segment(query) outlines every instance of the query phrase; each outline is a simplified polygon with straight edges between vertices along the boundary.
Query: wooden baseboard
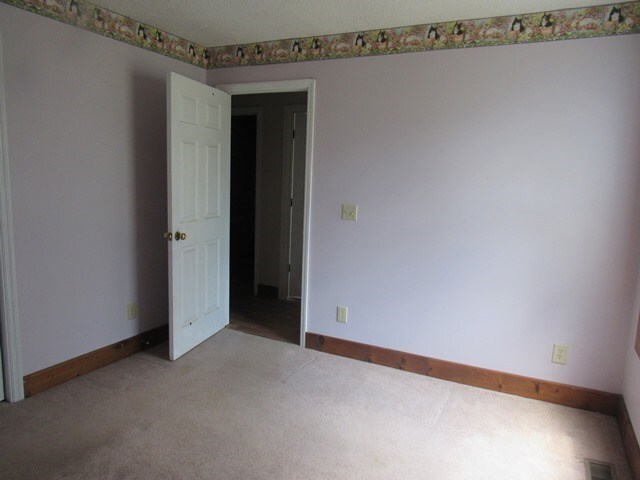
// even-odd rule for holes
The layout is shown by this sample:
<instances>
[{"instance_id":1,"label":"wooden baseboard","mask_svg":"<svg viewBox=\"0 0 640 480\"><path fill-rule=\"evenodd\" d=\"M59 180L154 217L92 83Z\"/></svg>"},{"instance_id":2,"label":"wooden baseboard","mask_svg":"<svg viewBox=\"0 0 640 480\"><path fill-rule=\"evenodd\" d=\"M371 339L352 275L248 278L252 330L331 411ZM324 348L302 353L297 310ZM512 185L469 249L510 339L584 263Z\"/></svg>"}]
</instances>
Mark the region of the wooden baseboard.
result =
<instances>
[{"instance_id":1,"label":"wooden baseboard","mask_svg":"<svg viewBox=\"0 0 640 480\"><path fill-rule=\"evenodd\" d=\"M618 419L618 423L620 430L625 451L632 475L634 480L640 480L640 447L632 425L624 399L621 397L620 401Z\"/></svg>"},{"instance_id":2,"label":"wooden baseboard","mask_svg":"<svg viewBox=\"0 0 640 480\"><path fill-rule=\"evenodd\" d=\"M618 411L620 395L567 385L506 373L470 366L389 349L311 333L306 333L306 347L320 351L371 363L382 365L449 381L544 401L557 404L616 416Z\"/></svg>"},{"instance_id":3,"label":"wooden baseboard","mask_svg":"<svg viewBox=\"0 0 640 480\"><path fill-rule=\"evenodd\" d=\"M271 285L258 284L257 289L257 296L265 298L278 299L278 287L270 286Z\"/></svg>"},{"instance_id":4,"label":"wooden baseboard","mask_svg":"<svg viewBox=\"0 0 640 480\"><path fill-rule=\"evenodd\" d=\"M168 326L164 325L124 340L88 353L28 375L24 377L24 384L25 396L29 397L70 380L125 358L139 351L167 340L168 336Z\"/></svg>"}]
</instances>

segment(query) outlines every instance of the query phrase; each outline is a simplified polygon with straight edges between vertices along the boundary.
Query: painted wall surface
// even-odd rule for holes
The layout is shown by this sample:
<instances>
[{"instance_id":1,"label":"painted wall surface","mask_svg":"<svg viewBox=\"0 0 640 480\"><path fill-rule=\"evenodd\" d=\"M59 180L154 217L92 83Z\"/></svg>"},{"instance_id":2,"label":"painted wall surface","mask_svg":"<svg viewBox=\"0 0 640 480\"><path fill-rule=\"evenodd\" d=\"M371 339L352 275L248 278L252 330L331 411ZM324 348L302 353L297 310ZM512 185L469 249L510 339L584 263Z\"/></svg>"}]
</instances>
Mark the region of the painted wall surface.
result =
<instances>
[{"instance_id":1,"label":"painted wall surface","mask_svg":"<svg viewBox=\"0 0 640 480\"><path fill-rule=\"evenodd\" d=\"M208 84L218 84L313 78L317 81L310 265L309 331L482 367L613 392L621 393L629 326L629 309L634 299L640 225L637 210L640 169L640 95L640 35L620 37L293 64L212 70L207 73ZM565 366L550 363L553 343L569 345L569 363ZM358 222L340 221L341 203L359 204ZM336 305L349 306L349 324L336 323Z\"/></svg>"},{"instance_id":2,"label":"painted wall surface","mask_svg":"<svg viewBox=\"0 0 640 480\"><path fill-rule=\"evenodd\" d=\"M260 227L259 283L267 286L279 287L279 271L281 240L281 218L283 179L283 147L284 125L284 106L289 105L306 105L306 92L299 93L260 95L240 95L233 98L233 107L262 107L261 143L262 147L260 173Z\"/></svg>"},{"instance_id":3,"label":"painted wall surface","mask_svg":"<svg viewBox=\"0 0 640 480\"><path fill-rule=\"evenodd\" d=\"M8 6L0 3L0 31L3 36L7 106L8 143L13 201L13 214L23 362L27 374L150 329L167 322L167 250L162 234L166 227L166 119L165 76L171 70L203 82L205 70ZM127 321L127 302L139 302L139 320Z\"/></svg>"},{"instance_id":4,"label":"painted wall surface","mask_svg":"<svg viewBox=\"0 0 640 480\"><path fill-rule=\"evenodd\" d=\"M635 346L635 341L639 324L638 318L640 310L640 284L639 282L634 308L630 315L631 319L631 323L629 331L629 345L627 354L626 365L623 387L623 394L625 401L636 435L640 435L640 357L636 351Z\"/></svg>"}]
</instances>

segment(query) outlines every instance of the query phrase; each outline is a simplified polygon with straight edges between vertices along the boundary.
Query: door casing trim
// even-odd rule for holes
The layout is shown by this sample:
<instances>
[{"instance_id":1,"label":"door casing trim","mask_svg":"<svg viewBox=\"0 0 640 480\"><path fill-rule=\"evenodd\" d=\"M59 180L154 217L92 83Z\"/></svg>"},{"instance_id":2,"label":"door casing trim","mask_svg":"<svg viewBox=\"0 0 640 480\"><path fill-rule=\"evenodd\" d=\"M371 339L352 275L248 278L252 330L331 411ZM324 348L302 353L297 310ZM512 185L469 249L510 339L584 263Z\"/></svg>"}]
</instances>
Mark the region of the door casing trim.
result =
<instances>
[{"instance_id":1,"label":"door casing trim","mask_svg":"<svg viewBox=\"0 0 640 480\"><path fill-rule=\"evenodd\" d=\"M0 33L0 275L1 299L3 312L0 321L0 328L2 339L3 365L5 396L9 402L14 402L24 399L23 370L21 355L20 327L19 320L13 237L11 199L6 119L2 38Z\"/></svg>"},{"instance_id":2,"label":"door casing trim","mask_svg":"<svg viewBox=\"0 0 640 480\"><path fill-rule=\"evenodd\" d=\"M305 195L303 241L302 289L300 335L300 346L304 347L306 343L306 334L308 326L309 278L311 222L312 176L315 112L315 100L316 82L312 79L280 81L216 85L214 87L233 95L299 92L307 92L307 137L305 171Z\"/></svg>"}]
</instances>

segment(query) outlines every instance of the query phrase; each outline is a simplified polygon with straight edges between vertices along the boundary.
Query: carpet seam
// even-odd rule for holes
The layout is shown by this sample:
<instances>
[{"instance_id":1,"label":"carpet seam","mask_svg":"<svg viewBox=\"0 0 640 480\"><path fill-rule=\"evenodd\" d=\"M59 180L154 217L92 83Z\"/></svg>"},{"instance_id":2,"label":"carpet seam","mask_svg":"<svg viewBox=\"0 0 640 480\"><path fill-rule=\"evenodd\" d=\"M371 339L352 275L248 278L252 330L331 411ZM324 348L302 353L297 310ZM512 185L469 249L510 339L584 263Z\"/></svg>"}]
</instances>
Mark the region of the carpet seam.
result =
<instances>
[{"instance_id":1,"label":"carpet seam","mask_svg":"<svg viewBox=\"0 0 640 480\"><path fill-rule=\"evenodd\" d=\"M290 377L299 372L306 367L317 360L318 358L317 356L309 361L297 368L291 372L281 380L282 383L286 383L286 382Z\"/></svg>"},{"instance_id":2,"label":"carpet seam","mask_svg":"<svg viewBox=\"0 0 640 480\"><path fill-rule=\"evenodd\" d=\"M454 389L458 388L457 385L453 385L451 389L449 389L448 393L446 398L439 409L436 415L430 423L429 422L428 428L431 429L435 428L441 417L444 410L449 402L454 390Z\"/></svg>"}]
</instances>

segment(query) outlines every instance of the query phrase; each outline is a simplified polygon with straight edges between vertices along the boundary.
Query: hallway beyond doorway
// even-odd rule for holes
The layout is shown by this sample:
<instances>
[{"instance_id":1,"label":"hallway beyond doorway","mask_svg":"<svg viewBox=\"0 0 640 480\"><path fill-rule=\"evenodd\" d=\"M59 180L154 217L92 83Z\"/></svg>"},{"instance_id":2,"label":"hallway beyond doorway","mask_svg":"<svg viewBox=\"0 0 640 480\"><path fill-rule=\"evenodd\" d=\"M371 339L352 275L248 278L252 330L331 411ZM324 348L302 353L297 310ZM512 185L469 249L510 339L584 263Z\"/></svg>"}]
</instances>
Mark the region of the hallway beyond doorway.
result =
<instances>
[{"instance_id":1,"label":"hallway beyond doorway","mask_svg":"<svg viewBox=\"0 0 640 480\"><path fill-rule=\"evenodd\" d=\"M230 300L230 321L228 328L268 338L298 345L300 337L300 302L295 300L281 300L255 296L248 292L232 296Z\"/></svg>"}]
</instances>

